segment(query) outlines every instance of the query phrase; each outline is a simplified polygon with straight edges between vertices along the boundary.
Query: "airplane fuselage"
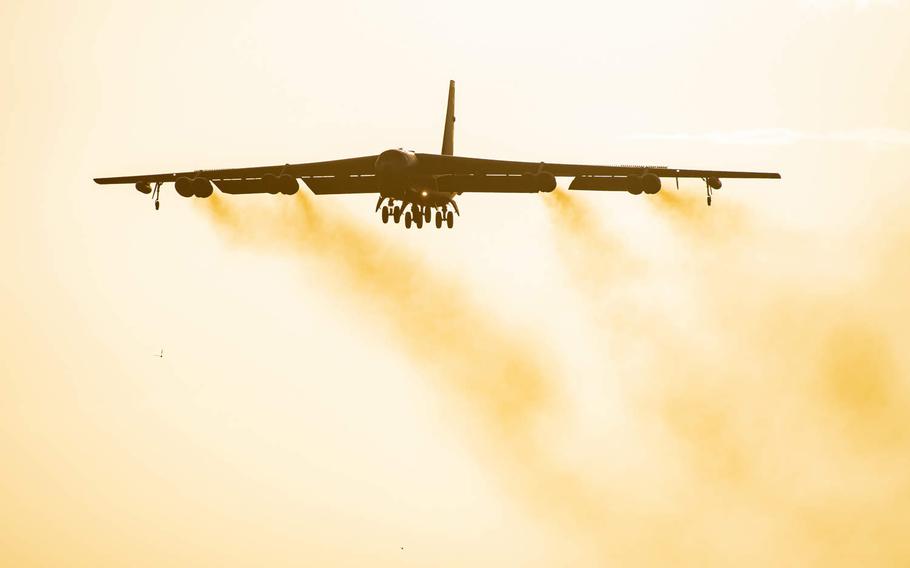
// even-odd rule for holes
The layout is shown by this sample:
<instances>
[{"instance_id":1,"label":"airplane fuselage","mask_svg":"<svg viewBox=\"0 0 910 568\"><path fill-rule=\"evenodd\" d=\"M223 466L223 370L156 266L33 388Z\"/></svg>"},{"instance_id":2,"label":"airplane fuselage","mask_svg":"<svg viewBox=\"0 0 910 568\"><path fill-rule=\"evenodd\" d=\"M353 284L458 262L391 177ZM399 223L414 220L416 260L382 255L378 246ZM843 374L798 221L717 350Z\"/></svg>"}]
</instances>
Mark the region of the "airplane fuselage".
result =
<instances>
[{"instance_id":1,"label":"airplane fuselage","mask_svg":"<svg viewBox=\"0 0 910 568\"><path fill-rule=\"evenodd\" d=\"M433 208L451 204L455 193L446 191L439 191L437 181L440 176L421 174L418 167L418 158L414 152L398 149L391 149L383 152L377 157L375 164L375 172L381 196L384 197Z\"/></svg>"}]
</instances>

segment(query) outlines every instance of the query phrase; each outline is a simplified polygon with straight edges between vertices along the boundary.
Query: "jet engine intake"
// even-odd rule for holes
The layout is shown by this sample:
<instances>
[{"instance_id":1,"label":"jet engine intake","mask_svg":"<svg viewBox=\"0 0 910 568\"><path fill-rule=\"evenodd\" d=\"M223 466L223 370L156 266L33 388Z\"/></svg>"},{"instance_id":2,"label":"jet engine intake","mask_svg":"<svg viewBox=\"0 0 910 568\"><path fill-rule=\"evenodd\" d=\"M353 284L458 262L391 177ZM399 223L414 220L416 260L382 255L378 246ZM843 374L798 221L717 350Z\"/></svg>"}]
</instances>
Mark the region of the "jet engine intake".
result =
<instances>
[{"instance_id":1,"label":"jet engine intake","mask_svg":"<svg viewBox=\"0 0 910 568\"><path fill-rule=\"evenodd\" d=\"M211 183L208 179L201 177L197 177L192 180L193 193L196 197L203 198L207 198L211 196L213 192L213 187Z\"/></svg>"},{"instance_id":2,"label":"jet engine intake","mask_svg":"<svg viewBox=\"0 0 910 568\"><path fill-rule=\"evenodd\" d=\"M298 192L299 186L297 178L287 174L280 175L277 180L280 188L280 192L286 195L292 195Z\"/></svg>"},{"instance_id":3,"label":"jet engine intake","mask_svg":"<svg viewBox=\"0 0 910 568\"><path fill-rule=\"evenodd\" d=\"M551 192L556 189L557 183L556 178L552 173L546 172L537 172L534 176L538 191L543 192Z\"/></svg>"},{"instance_id":4,"label":"jet engine intake","mask_svg":"<svg viewBox=\"0 0 910 568\"><path fill-rule=\"evenodd\" d=\"M148 194L152 191L149 183L144 181L140 181L135 184L135 188L139 191L144 194Z\"/></svg>"},{"instance_id":5,"label":"jet engine intake","mask_svg":"<svg viewBox=\"0 0 910 568\"><path fill-rule=\"evenodd\" d=\"M712 189L717 190L722 187L722 183L720 179L715 177L710 177L706 179L707 185Z\"/></svg>"},{"instance_id":6,"label":"jet engine intake","mask_svg":"<svg viewBox=\"0 0 910 568\"><path fill-rule=\"evenodd\" d=\"M280 183L277 176L273 174L265 174L261 179L262 186L264 191L273 194L277 194L280 190Z\"/></svg>"},{"instance_id":7,"label":"jet engine intake","mask_svg":"<svg viewBox=\"0 0 910 568\"><path fill-rule=\"evenodd\" d=\"M175 182L175 188L178 194L183 197L187 198L192 197L195 193L194 185L193 180L187 177L179 177Z\"/></svg>"},{"instance_id":8,"label":"jet engine intake","mask_svg":"<svg viewBox=\"0 0 910 568\"><path fill-rule=\"evenodd\" d=\"M640 184L645 194L652 195L658 193L661 188L661 179L656 175L652 173L647 173L641 176Z\"/></svg>"}]
</instances>

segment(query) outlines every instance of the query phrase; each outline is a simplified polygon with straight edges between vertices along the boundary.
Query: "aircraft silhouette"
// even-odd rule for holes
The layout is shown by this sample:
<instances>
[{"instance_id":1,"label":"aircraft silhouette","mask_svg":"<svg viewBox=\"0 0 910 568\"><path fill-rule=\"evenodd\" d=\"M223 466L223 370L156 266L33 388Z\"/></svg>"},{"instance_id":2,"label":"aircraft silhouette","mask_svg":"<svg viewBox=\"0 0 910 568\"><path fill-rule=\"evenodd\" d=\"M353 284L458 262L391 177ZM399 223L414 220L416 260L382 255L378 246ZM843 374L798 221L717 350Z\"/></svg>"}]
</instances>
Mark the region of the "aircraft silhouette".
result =
<instances>
[{"instance_id":1,"label":"aircraft silhouette","mask_svg":"<svg viewBox=\"0 0 910 568\"><path fill-rule=\"evenodd\" d=\"M99 184L134 184L138 191L152 195L158 210L161 185L171 181L180 196L206 198L213 194L213 182L222 192L230 194L266 193L291 195L298 191L300 179L317 195L340 194L378 194L375 211L381 210L382 221L399 223L403 215L405 226L409 228L414 223L419 228L430 222L435 209L435 227L453 227L454 213L460 215L455 197L467 192L488 193L532 193L553 191L557 186L556 177L573 177L568 190L609 191L626 191L632 194L655 194L662 189L661 178L675 178L678 189L680 178L701 178L706 184L707 204L711 205L713 191L721 188L723 178L781 179L779 173L770 173L684 169L674 169L661 166L631 166L587 165L495 160L454 156L454 116L455 83L450 81L441 152L437 154L418 153L400 148L385 150L381 154L321 162L100 178L93 180Z\"/></svg>"},{"instance_id":2,"label":"aircraft silhouette","mask_svg":"<svg viewBox=\"0 0 910 568\"><path fill-rule=\"evenodd\" d=\"M154 357L163 358L163 349L161 349L160 354L157 354L153 355Z\"/></svg>"}]
</instances>

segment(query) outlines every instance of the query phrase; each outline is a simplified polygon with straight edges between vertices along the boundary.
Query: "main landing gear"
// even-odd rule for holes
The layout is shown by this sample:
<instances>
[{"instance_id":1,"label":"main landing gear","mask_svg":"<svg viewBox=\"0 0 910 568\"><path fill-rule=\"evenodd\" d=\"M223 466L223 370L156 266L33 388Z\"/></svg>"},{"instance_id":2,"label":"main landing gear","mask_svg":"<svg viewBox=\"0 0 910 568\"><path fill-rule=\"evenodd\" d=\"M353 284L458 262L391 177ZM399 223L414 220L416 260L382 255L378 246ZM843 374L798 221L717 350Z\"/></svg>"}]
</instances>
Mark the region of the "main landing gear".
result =
<instances>
[{"instance_id":1,"label":"main landing gear","mask_svg":"<svg viewBox=\"0 0 910 568\"><path fill-rule=\"evenodd\" d=\"M452 229L454 222L454 216L453 212L444 209L442 210L437 210L435 214L435 222L436 228L441 228L444 222L447 228Z\"/></svg>"},{"instance_id":2,"label":"main landing gear","mask_svg":"<svg viewBox=\"0 0 910 568\"><path fill-rule=\"evenodd\" d=\"M391 218L394 223L399 223L402 215L402 211L400 206L395 205L391 204L382 206L381 211L381 217L383 223L388 223Z\"/></svg>"},{"instance_id":3,"label":"main landing gear","mask_svg":"<svg viewBox=\"0 0 910 568\"><path fill-rule=\"evenodd\" d=\"M425 211L426 208L422 208L416 204L412 204L410 208L404 213L405 219L405 227L410 228L412 224L415 224L418 229L423 227L424 221L427 214Z\"/></svg>"},{"instance_id":4,"label":"main landing gear","mask_svg":"<svg viewBox=\"0 0 910 568\"><path fill-rule=\"evenodd\" d=\"M434 221L434 208L412 204L396 205L391 199L388 205L381 205L381 216L382 222L387 224L391 218L397 225L404 217L404 224L406 228L411 228L412 225L416 225L416 228L421 228L426 224L428 225ZM436 228L442 228L443 224L448 228L453 228L454 224L454 213L448 207L444 206L440 208L435 208L435 222Z\"/></svg>"},{"instance_id":5,"label":"main landing gear","mask_svg":"<svg viewBox=\"0 0 910 568\"><path fill-rule=\"evenodd\" d=\"M381 216L383 224L388 223L390 218L397 224L400 220L400 207L394 206L394 200L381 196L380 196L376 206L376 210L379 211L381 206ZM383 205L386 199L388 199L388 205Z\"/></svg>"}]
</instances>

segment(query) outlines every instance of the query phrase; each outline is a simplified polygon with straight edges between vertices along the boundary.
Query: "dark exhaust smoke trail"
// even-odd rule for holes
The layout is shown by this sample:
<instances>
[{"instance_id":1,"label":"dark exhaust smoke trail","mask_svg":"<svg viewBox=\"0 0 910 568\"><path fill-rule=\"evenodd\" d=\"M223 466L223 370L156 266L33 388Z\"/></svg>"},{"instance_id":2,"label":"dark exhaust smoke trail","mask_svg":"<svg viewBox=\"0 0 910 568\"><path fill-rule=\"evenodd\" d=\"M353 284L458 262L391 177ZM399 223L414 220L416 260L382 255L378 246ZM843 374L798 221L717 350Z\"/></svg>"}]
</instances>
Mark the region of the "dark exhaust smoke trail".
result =
<instances>
[{"instance_id":1,"label":"dark exhaust smoke trail","mask_svg":"<svg viewBox=\"0 0 910 568\"><path fill-rule=\"evenodd\" d=\"M895 250L910 250L908 236L855 235L856 249L838 251L838 267L848 276L831 276L817 259L826 253L825 242L831 235L784 234L730 204L709 209L700 196L663 190L652 202L660 220L665 220L684 244L676 254L685 258L675 266L654 261L650 277L668 281L691 281L694 286L674 288L680 305L694 306L695 316L682 328L669 325L680 317L678 310L663 309L633 293L635 276L610 275L616 305L599 330L614 352L623 353L624 363L636 361L638 387L629 400L642 424L657 425L664 433L654 445L661 468L679 474L680 478L665 477L678 497L664 504L665 517L678 519L674 541L685 551L676 564L701 565L764 565L784 563L833 566L909 564L910 547L903 535L910 521L910 355L900 344L910 336L910 303L903 292L910 288L907 262L895 262ZM581 258L596 259L601 251L590 244L600 240L607 228L579 220L572 208L549 203L558 236L570 238ZM563 254L568 272L577 273L579 265ZM592 311L602 307L588 295ZM636 346L651 345L644 354Z\"/></svg>"},{"instance_id":2,"label":"dark exhaust smoke trail","mask_svg":"<svg viewBox=\"0 0 910 568\"><path fill-rule=\"evenodd\" d=\"M582 279L587 283L599 284L612 274L622 271L627 274L630 269L637 268L618 235L613 235L604 230L601 223L577 196L571 194L563 188L558 188L551 193L545 195L543 201L557 232L558 246L565 259L576 268L575 273L590 275Z\"/></svg>"},{"instance_id":3,"label":"dark exhaust smoke trail","mask_svg":"<svg viewBox=\"0 0 910 568\"><path fill-rule=\"evenodd\" d=\"M713 207L707 206L704 194L692 191L668 189L659 192L654 196L649 196L648 201L673 224L675 228L691 236L704 238L721 237L728 239L735 237L739 232L749 230L749 224L752 220L744 209L728 201L716 202Z\"/></svg>"},{"instance_id":4,"label":"dark exhaust smoke trail","mask_svg":"<svg viewBox=\"0 0 910 568\"><path fill-rule=\"evenodd\" d=\"M233 207L217 194L205 202L206 211L220 228L239 243L303 254L322 263L366 309L367 313L378 311L410 354L453 380L453 385L473 403L485 405L484 411L503 432L527 428L541 414L547 412L554 399L553 387L537 360L533 348L518 341L519 335L499 326L467 302L468 294L454 280L435 273L417 256L384 244L380 237L339 213L316 208L307 196L295 198L292 203L277 209ZM489 365L487 373L477 373L476 365Z\"/></svg>"},{"instance_id":5,"label":"dark exhaust smoke trail","mask_svg":"<svg viewBox=\"0 0 910 568\"><path fill-rule=\"evenodd\" d=\"M905 565L910 561L910 358L898 338L910 338L910 273L903 262L910 235L884 246L874 239L857 239L857 250L841 250L841 262L853 278L834 288L814 285L830 279L808 260L817 257L824 235L777 235L744 214L733 224L708 216L707 206L693 196L673 195L654 204L680 238L698 246L682 246L683 263L637 257L570 196L556 192L549 204L560 245L571 244L575 256L561 255L569 271L583 271L596 258L608 268L582 295L600 308L604 300L592 291L610 289L610 303L599 329L622 363L639 370L623 404L631 409L633 422L619 436L645 454L654 472L648 479L604 470L593 474L568 467L544 440L562 410L564 393L537 350L541 344L498 324L469 301L460 283L438 273L413 254L384 245L381 238L343 215L315 208L305 195L283 209L241 210L211 198L205 208L217 225L240 243L302 254L333 277L472 416L479 417L487 457L516 494L531 508L596 548L592 565ZM680 313L634 293L638 281L693 279L695 287L672 288L693 313L681 327L672 325ZM445 290L454 303L440 305L428 289ZM620 267L643 265L649 270L630 276ZM712 208L709 215L727 214L727 208Z\"/></svg>"},{"instance_id":6,"label":"dark exhaust smoke trail","mask_svg":"<svg viewBox=\"0 0 910 568\"><path fill-rule=\"evenodd\" d=\"M458 405L481 419L484 450L506 483L535 510L593 546L601 560L608 556L629 557L629 547L636 541L624 526L629 520L612 515L602 487L560 463L540 438L562 409L562 394L543 355L547 349L526 333L510 329L470 302L470 294L457 279L437 272L416 255L384 243L380 235L336 211L317 207L305 193L277 208L237 207L216 194L202 204L206 213L221 231L238 244L302 255L339 281L339 289L390 331L394 344L408 353L444 391L455 395Z\"/></svg>"},{"instance_id":7,"label":"dark exhaust smoke trail","mask_svg":"<svg viewBox=\"0 0 910 568\"><path fill-rule=\"evenodd\" d=\"M639 281L647 276L645 264L630 248L618 233L609 229L606 223L596 217L580 197L562 188L557 189L542 198L555 232L555 245L561 262L565 265L571 284L587 302L588 316L597 322L603 331L612 330L618 333L627 333L640 320L630 317L627 308L623 306L624 294Z\"/></svg>"}]
</instances>

